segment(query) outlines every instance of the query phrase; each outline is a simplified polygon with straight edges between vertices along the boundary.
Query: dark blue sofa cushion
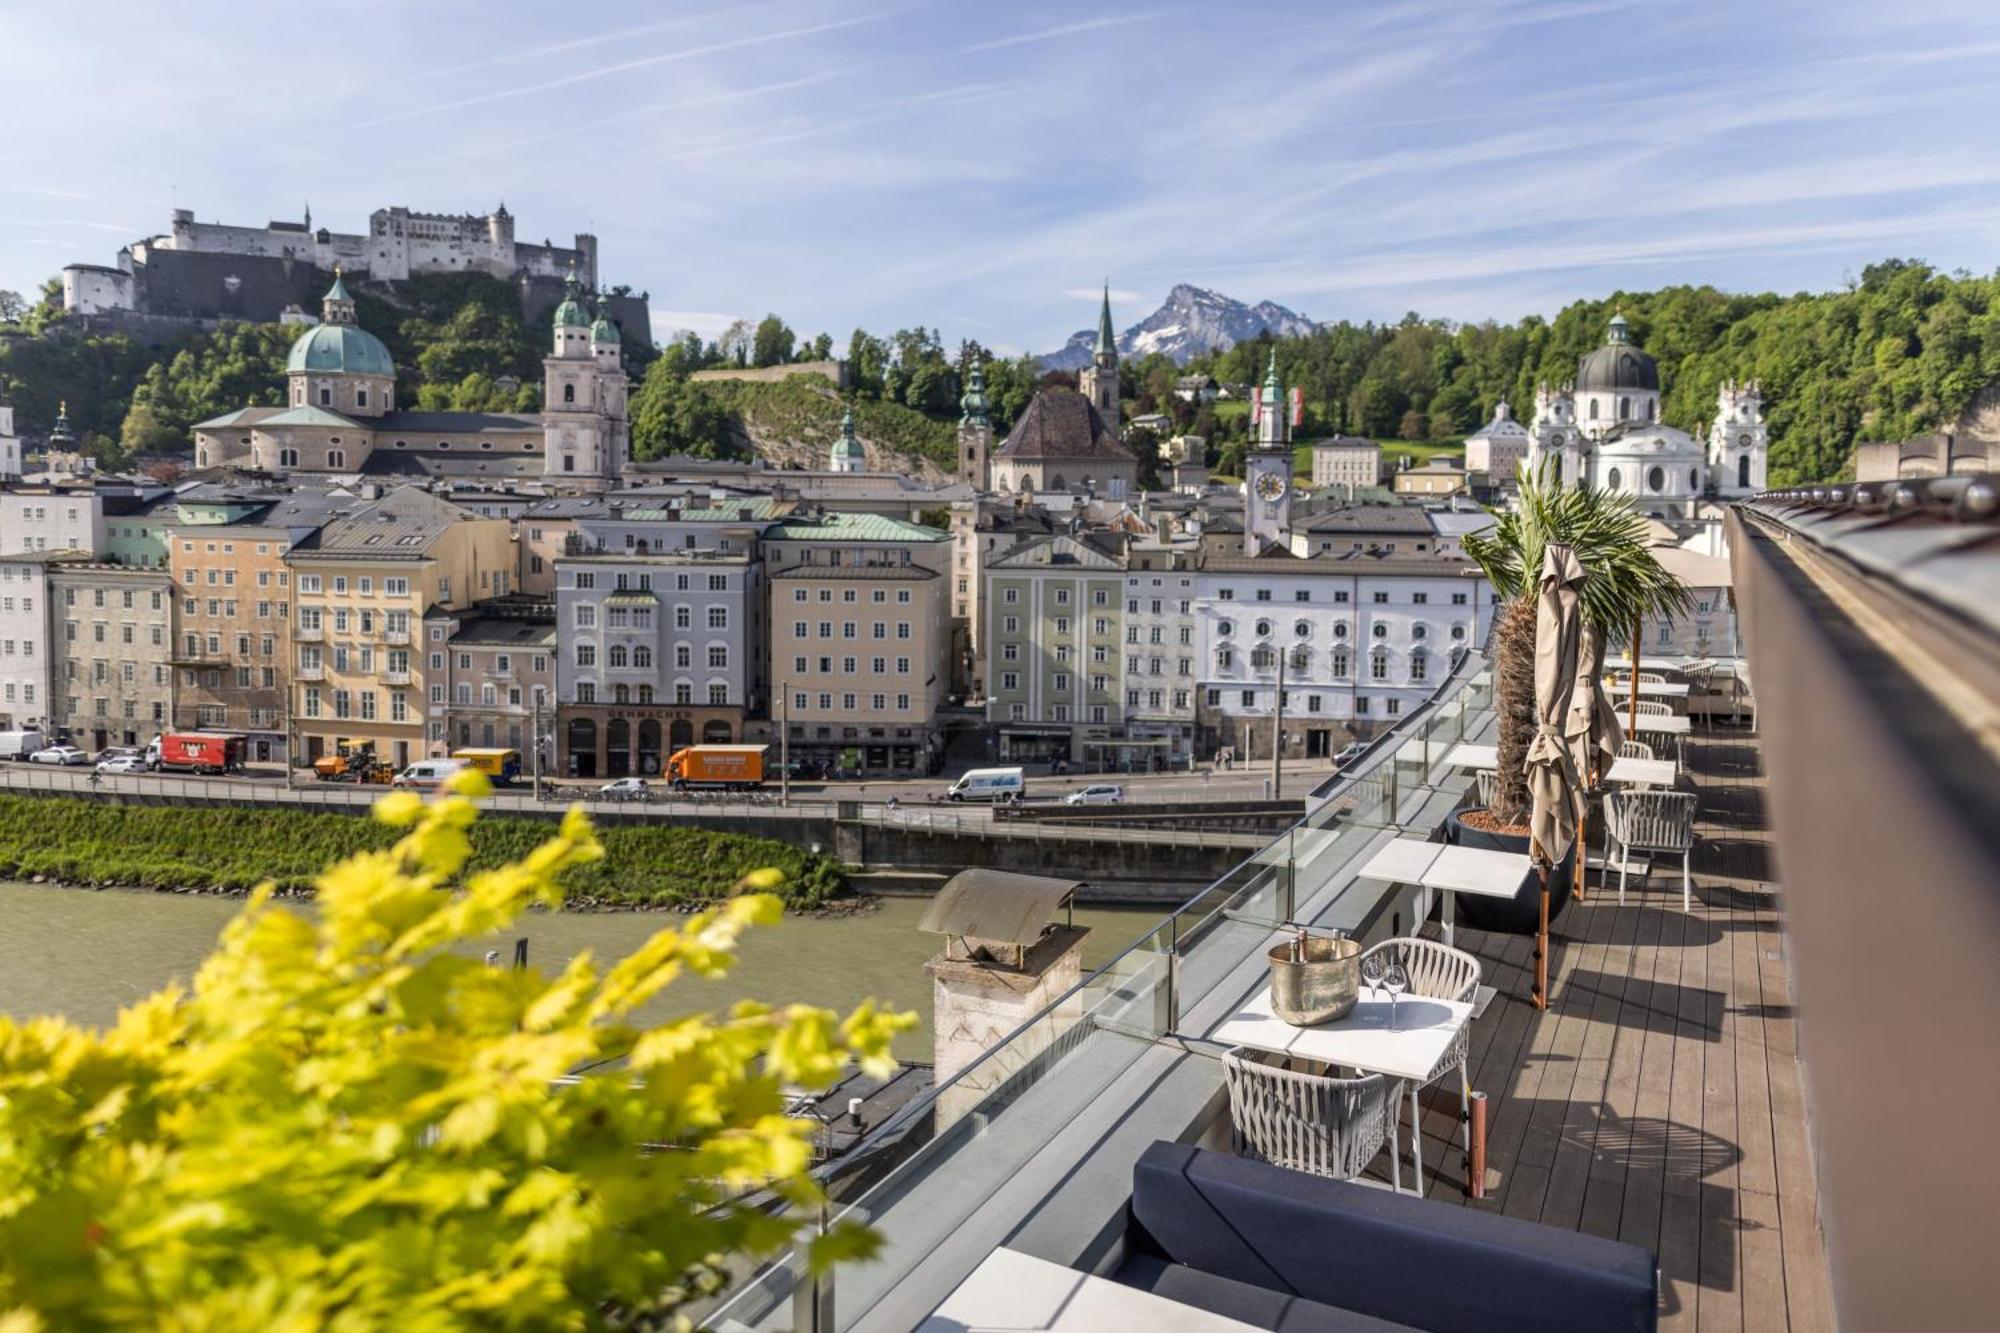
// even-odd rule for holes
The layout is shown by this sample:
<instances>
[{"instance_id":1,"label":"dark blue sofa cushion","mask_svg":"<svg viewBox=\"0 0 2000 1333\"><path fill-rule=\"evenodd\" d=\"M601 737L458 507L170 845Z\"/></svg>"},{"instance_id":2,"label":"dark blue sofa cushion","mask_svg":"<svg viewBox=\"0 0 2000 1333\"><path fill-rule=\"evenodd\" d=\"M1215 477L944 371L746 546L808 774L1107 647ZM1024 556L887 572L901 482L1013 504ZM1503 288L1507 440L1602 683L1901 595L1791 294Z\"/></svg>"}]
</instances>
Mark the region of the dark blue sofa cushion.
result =
<instances>
[{"instance_id":1,"label":"dark blue sofa cushion","mask_svg":"<svg viewBox=\"0 0 2000 1333\"><path fill-rule=\"evenodd\" d=\"M1554 1333L1605 1333L1656 1328L1657 1298L1655 1256L1641 1248L1473 1210L1338 1181L1180 1144L1155 1142L1135 1165L1131 1211L1143 1247L1201 1272L1435 1333L1494 1333L1515 1329Z\"/></svg>"},{"instance_id":2,"label":"dark blue sofa cushion","mask_svg":"<svg viewBox=\"0 0 2000 1333\"><path fill-rule=\"evenodd\" d=\"M1121 1284L1142 1289L1182 1305L1195 1307L1273 1333L1414 1333L1408 1326L1325 1305L1311 1300L1203 1272L1147 1254L1130 1255L1112 1277Z\"/></svg>"}]
</instances>

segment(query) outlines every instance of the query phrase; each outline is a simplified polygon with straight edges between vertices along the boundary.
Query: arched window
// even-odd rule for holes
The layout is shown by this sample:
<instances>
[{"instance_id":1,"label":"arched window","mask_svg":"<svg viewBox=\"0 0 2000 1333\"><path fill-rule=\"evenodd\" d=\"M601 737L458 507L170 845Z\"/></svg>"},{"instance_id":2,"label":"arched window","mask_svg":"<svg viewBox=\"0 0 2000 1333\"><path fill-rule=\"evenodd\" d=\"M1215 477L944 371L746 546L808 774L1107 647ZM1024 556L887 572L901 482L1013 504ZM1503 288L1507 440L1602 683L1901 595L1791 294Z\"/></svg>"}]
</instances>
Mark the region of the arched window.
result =
<instances>
[{"instance_id":1,"label":"arched window","mask_svg":"<svg viewBox=\"0 0 2000 1333\"><path fill-rule=\"evenodd\" d=\"M1647 401L1647 409L1646 418L1649 423L1657 419L1657 400L1649 398Z\"/></svg>"},{"instance_id":2,"label":"arched window","mask_svg":"<svg viewBox=\"0 0 2000 1333\"><path fill-rule=\"evenodd\" d=\"M637 689L637 701L642 704L650 704L655 701L654 697L655 693L654 688L651 684L640 684Z\"/></svg>"},{"instance_id":3,"label":"arched window","mask_svg":"<svg viewBox=\"0 0 2000 1333\"><path fill-rule=\"evenodd\" d=\"M625 668L628 664L629 656L627 648L623 645L614 645L609 649L608 660L608 665L613 668Z\"/></svg>"},{"instance_id":4,"label":"arched window","mask_svg":"<svg viewBox=\"0 0 2000 1333\"><path fill-rule=\"evenodd\" d=\"M1264 670L1269 669L1275 665L1276 659L1274 651L1267 645L1260 645L1252 651L1252 665L1254 669Z\"/></svg>"},{"instance_id":5,"label":"arched window","mask_svg":"<svg viewBox=\"0 0 2000 1333\"><path fill-rule=\"evenodd\" d=\"M597 776L597 728L594 720L580 717L571 719L568 729L569 768L572 775L587 778Z\"/></svg>"},{"instance_id":6,"label":"arched window","mask_svg":"<svg viewBox=\"0 0 2000 1333\"><path fill-rule=\"evenodd\" d=\"M1666 483L1666 473L1662 467L1655 466L1648 470L1647 483L1649 490L1658 494L1664 490Z\"/></svg>"},{"instance_id":7,"label":"arched window","mask_svg":"<svg viewBox=\"0 0 2000 1333\"><path fill-rule=\"evenodd\" d=\"M1291 670L1303 672L1309 669L1311 662L1311 649L1304 646L1295 646L1291 651L1290 664Z\"/></svg>"},{"instance_id":8,"label":"arched window","mask_svg":"<svg viewBox=\"0 0 2000 1333\"><path fill-rule=\"evenodd\" d=\"M1371 656L1370 671L1370 678L1377 681L1386 680L1389 674L1389 654L1386 649L1376 649Z\"/></svg>"},{"instance_id":9,"label":"arched window","mask_svg":"<svg viewBox=\"0 0 2000 1333\"><path fill-rule=\"evenodd\" d=\"M1594 398L1592 398L1589 403L1589 408L1588 417L1592 420L1597 420L1599 413L1598 414L1599 402Z\"/></svg>"},{"instance_id":10,"label":"arched window","mask_svg":"<svg viewBox=\"0 0 2000 1333\"><path fill-rule=\"evenodd\" d=\"M1333 650L1331 662L1331 674L1337 678L1344 678L1349 675L1350 665L1350 655L1348 649L1343 645L1337 647Z\"/></svg>"},{"instance_id":11,"label":"arched window","mask_svg":"<svg viewBox=\"0 0 2000 1333\"><path fill-rule=\"evenodd\" d=\"M326 457L327 465L331 470L345 467L344 449L329 449Z\"/></svg>"},{"instance_id":12,"label":"arched window","mask_svg":"<svg viewBox=\"0 0 2000 1333\"><path fill-rule=\"evenodd\" d=\"M632 650L632 664L634 668L649 668L653 665L651 649L644 645L637 645Z\"/></svg>"},{"instance_id":13,"label":"arched window","mask_svg":"<svg viewBox=\"0 0 2000 1333\"><path fill-rule=\"evenodd\" d=\"M1738 466L1738 476L1737 483L1740 488L1748 489L1751 484L1751 458L1746 454L1739 457Z\"/></svg>"},{"instance_id":14,"label":"arched window","mask_svg":"<svg viewBox=\"0 0 2000 1333\"><path fill-rule=\"evenodd\" d=\"M1049 479L1048 486L1050 490L1059 492L1066 491L1066 482L1062 474L1058 473Z\"/></svg>"},{"instance_id":15,"label":"arched window","mask_svg":"<svg viewBox=\"0 0 2000 1333\"><path fill-rule=\"evenodd\" d=\"M1700 489L1699 468L1691 468L1689 472L1689 490L1694 493Z\"/></svg>"},{"instance_id":16,"label":"arched window","mask_svg":"<svg viewBox=\"0 0 2000 1333\"><path fill-rule=\"evenodd\" d=\"M1622 422L1628 419L1630 415L1630 399L1624 395L1618 399L1617 416L1618 421Z\"/></svg>"},{"instance_id":17,"label":"arched window","mask_svg":"<svg viewBox=\"0 0 2000 1333\"><path fill-rule=\"evenodd\" d=\"M279 451L279 463L281 467L296 467L298 463L298 450L291 448L284 448Z\"/></svg>"},{"instance_id":18,"label":"arched window","mask_svg":"<svg viewBox=\"0 0 2000 1333\"><path fill-rule=\"evenodd\" d=\"M563 400L565 404L573 404L575 401L575 386L572 384L565 384L563 388Z\"/></svg>"},{"instance_id":19,"label":"arched window","mask_svg":"<svg viewBox=\"0 0 2000 1333\"><path fill-rule=\"evenodd\" d=\"M1420 649L1412 652L1409 665L1409 678L1412 683L1419 683L1424 681L1427 676L1428 653Z\"/></svg>"},{"instance_id":20,"label":"arched window","mask_svg":"<svg viewBox=\"0 0 2000 1333\"><path fill-rule=\"evenodd\" d=\"M623 683L613 685L613 702L620 704L626 704L630 702L630 687ZM613 723L615 727L623 723Z\"/></svg>"},{"instance_id":21,"label":"arched window","mask_svg":"<svg viewBox=\"0 0 2000 1333\"><path fill-rule=\"evenodd\" d=\"M1607 488L1616 492L1621 486L1622 478L1620 469L1614 467L1609 470L1607 478Z\"/></svg>"}]
</instances>

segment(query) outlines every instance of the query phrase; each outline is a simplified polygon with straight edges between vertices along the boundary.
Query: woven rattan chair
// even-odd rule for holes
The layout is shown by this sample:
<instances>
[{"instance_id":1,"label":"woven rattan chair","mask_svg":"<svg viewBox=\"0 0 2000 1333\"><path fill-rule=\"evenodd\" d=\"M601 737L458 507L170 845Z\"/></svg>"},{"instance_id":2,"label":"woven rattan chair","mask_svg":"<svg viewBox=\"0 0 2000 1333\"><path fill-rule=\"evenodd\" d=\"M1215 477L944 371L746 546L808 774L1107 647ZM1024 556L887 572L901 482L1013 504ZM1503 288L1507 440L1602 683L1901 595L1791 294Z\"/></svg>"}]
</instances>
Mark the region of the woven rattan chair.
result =
<instances>
[{"instance_id":1,"label":"woven rattan chair","mask_svg":"<svg viewBox=\"0 0 2000 1333\"><path fill-rule=\"evenodd\" d=\"M1694 841L1696 797L1693 793L1649 790L1611 793L1604 802L1607 863L1615 847L1619 865L1619 902L1624 902L1630 852L1680 854L1683 864L1683 911L1691 909L1691 852Z\"/></svg>"},{"instance_id":2,"label":"woven rattan chair","mask_svg":"<svg viewBox=\"0 0 2000 1333\"><path fill-rule=\"evenodd\" d=\"M1235 1047L1221 1056L1230 1107L1232 1149L1236 1154L1296 1170L1343 1180L1355 1179L1384 1148L1389 1138L1388 1102L1394 1086L1383 1074L1346 1079L1282 1067L1278 1056ZM1400 1166L1391 1151L1392 1187L1400 1192Z\"/></svg>"},{"instance_id":3,"label":"woven rattan chair","mask_svg":"<svg viewBox=\"0 0 2000 1333\"><path fill-rule=\"evenodd\" d=\"M1393 937L1363 952L1361 962L1373 955L1401 965L1409 979L1407 995L1473 1004L1482 970L1478 957L1436 941L1417 937ZM1465 1027L1422 1082L1409 1084L1409 1100L1412 1117L1413 1156L1418 1193L1422 1192L1420 1092L1456 1069L1459 1076L1462 1106L1462 1128L1468 1157L1470 1153L1470 1090L1466 1067L1469 1030Z\"/></svg>"}]
</instances>

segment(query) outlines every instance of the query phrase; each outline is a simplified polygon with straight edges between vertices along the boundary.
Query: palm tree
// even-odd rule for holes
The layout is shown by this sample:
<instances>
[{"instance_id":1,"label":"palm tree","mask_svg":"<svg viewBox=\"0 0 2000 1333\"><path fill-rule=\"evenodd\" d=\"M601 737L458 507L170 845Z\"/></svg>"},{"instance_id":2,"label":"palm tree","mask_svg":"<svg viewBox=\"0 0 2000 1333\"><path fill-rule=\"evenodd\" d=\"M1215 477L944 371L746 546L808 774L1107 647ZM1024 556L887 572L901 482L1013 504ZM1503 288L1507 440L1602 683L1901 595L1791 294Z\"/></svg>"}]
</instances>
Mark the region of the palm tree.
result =
<instances>
[{"instance_id":1,"label":"palm tree","mask_svg":"<svg viewBox=\"0 0 2000 1333\"><path fill-rule=\"evenodd\" d=\"M1465 537L1463 544L1504 602L1495 627L1495 704L1498 717L1498 766L1492 815L1497 824L1510 828L1527 823L1529 800L1524 758L1535 730L1534 679L1537 586L1547 544L1568 543L1587 572L1581 596L1582 612L1610 644L1626 640L1647 613L1685 614L1692 602L1686 586L1661 566L1646 542L1646 522L1627 497L1608 491L1560 485L1550 463L1534 474L1524 474L1516 509L1492 510L1497 524L1488 534Z\"/></svg>"}]
</instances>

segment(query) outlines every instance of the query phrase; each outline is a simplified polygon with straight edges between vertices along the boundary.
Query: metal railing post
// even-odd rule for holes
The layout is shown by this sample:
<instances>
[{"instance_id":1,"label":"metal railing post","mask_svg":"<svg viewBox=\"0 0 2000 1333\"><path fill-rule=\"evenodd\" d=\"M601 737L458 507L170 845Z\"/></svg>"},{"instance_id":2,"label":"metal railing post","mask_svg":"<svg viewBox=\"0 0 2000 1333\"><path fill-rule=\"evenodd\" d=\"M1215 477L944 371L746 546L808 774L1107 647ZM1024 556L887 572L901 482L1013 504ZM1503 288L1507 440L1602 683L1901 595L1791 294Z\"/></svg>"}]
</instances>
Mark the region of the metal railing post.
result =
<instances>
[{"instance_id":1,"label":"metal railing post","mask_svg":"<svg viewBox=\"0 0 2000 1333\"><path fill-rule=\"evenodd\" d=\"M1178 1030L1180 1014L1179 977L1180 951L1179 946L1179 915L1177 911L1169 920L1170 945L1168 950L1166 983L1167 999L1166 1031L1170 1033Z\"/></svg>"},{"instance_id":2,"label":"metal railing post","mask_svg":"<svg viewBox=\"0 0 2000 1333\"><path fill-rule=\"evenodd\" d=\"M802 1241L794 1248L803 1272L793 1292L793 1333L833 1333L836 1328L834 1300L834 1273L830 1266L818 1274L811 1272L808 1260L809 1246ZM817 1234L823 1235L829 1230L829 1204L822 1198L814 1228Z\"/></svg>"}]
</instances>

